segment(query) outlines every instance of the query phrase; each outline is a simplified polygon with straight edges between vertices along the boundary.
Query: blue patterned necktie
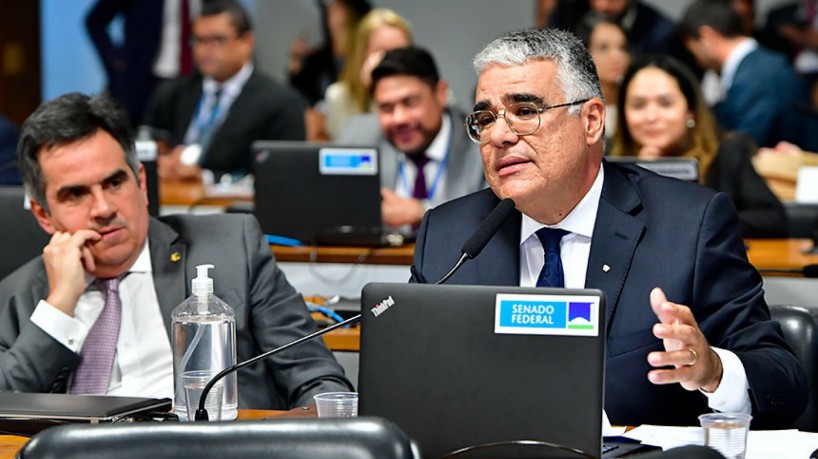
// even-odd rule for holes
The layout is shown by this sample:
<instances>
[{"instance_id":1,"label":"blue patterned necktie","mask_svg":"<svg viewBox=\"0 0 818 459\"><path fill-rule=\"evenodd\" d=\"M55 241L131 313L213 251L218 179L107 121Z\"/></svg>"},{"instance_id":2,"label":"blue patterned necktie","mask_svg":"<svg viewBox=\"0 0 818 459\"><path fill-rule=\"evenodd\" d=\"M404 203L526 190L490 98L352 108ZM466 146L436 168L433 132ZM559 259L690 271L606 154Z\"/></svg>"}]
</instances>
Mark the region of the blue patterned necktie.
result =
<instances>
[{"instance_id":1,"label":"blue patterned necktie","mask_svg":"<svg viewBox=\"0 0 818 459\"><path fill-rule=\"evenodd\" d=\"M561 229L545 227L537 231L536 234L542 245L544 250L544 265L538 277L536 287L564 287L564 273L560 255L560 244L561 240L568 232Z\"/></svg>"},{"instance_id":2,"label":"blue patterned necktie","mask_svg":"<svg viewBox=\"0 0 818 459\"><path fill-rule=\"evenodd\" d=\"M109 278L98 280L105 291L106 297L103 309L87 336L81 351L81 360L74 374L71 390L72 394L106 394L109 387L121 324L121 301L118 288L119 278Z\"/></svg>"}]
</instances>

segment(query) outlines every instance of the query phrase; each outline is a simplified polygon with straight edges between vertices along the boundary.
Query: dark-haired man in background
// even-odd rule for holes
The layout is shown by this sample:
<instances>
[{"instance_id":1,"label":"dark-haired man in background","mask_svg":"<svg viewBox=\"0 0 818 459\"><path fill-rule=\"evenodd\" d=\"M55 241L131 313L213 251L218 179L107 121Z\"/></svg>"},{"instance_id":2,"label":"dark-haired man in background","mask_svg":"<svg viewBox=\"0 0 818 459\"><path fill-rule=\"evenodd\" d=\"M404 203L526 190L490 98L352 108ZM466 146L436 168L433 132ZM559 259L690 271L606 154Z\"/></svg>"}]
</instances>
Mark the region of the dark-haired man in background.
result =
<instances>
[{"instance_id":1,"label":"dark-haired man in background","mask_svg":"<svg viewBox=\"0 0 818 459\"><path fill-rule=\"evenodd\" d=\"M799 106L805 107L810 105L804 84L791 68L785 56L760 46L755 39L747 35L741 17L728 0L698 0L688 7L680 23L686 45L703 68L714 70L720 74L722 97L713 109L721 129L742 131L753 137L759 147L773 147L780 141L784 140L808 149L815 148L816 128Z\"/></svg>"},{"instance_id":2,"label":"dark-haired man in background","mask_svg":"<svg viewBox=\"0 0 818 459\"><path fill-rule=\"evenodd\" d=\"M212 171L217 179L228 173L235 179L252 171L251 143L255 140L303 140L305 136L304 114L307 104L293 89L276 83L256 70L252 61L254 38L248 14L237 2L230 0L213 0L203 3L201 14L192 23L193 59L201 75L168 82L158 89L149 103L143 124L167 133L172 146L176 146L172 153L160 156L159 174L168 179L197 179L203 169Z\"/></svg>"},{"instance_id":3,"label":"dark-haired man in background","mask_svg":"<svg viewBox=\"0 0 818 459\"><path fill-rule=\"evenodd\" d=\"M389 226L418 225L428 208L478 190L485 186L478 149L466 136L460 125L466 114L455 108L447 105L448 85L440 77L432 56L422 48L410 47L389 51L372 73L371 92L377 115L355 117L345 128L338 142L363 145L378 144L381 154L380 174L382 189L382 212L384 223Z\"/></svg>"}]
</instances>

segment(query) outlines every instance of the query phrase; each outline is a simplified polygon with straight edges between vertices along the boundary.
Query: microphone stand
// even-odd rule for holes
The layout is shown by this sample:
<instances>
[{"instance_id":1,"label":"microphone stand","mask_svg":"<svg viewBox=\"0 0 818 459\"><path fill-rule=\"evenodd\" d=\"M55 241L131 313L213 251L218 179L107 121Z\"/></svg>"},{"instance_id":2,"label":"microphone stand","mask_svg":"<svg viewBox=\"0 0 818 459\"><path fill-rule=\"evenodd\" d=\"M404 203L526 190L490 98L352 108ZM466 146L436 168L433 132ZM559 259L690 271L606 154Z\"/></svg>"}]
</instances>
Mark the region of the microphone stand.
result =
<instances>
[{"instance_id":1,"label":"microphone stand","mask_svg":"<svg viewBox=\"0 0 818 459\"><path fill-rule=\"evenodd\" d=\"M195 421L207 421L209 420L207 411L205 407L207 397L213 386L225 376L244 367L257 362L267 357L277 354L301 343L323 335L338 328L358 323L362 318L361 313L355 316L343 321L312 333L296 340L266 352L250 359L227 368L217 374L206 384L200 397L198 409L195 414Z\"/></svg>"}]
</instances>

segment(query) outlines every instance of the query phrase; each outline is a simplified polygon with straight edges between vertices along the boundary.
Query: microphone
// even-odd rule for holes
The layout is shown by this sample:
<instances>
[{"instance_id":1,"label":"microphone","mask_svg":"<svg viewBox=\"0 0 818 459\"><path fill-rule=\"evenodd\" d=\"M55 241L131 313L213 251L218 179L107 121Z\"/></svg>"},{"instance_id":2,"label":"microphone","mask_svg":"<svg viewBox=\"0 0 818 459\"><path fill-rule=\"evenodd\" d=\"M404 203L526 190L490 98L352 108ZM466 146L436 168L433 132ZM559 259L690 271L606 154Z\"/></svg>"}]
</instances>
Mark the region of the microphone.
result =
<instances>
[{"instance_id":1,"label":"microphone","mask_svg":"<svg viewBox=\"0 0 818 459\"><path fill-rule=\"evenodd\" d=\"M497 205L474 231L461 249L462 253L461 257L456 264L444 277L437 281L435 285L441 284L447 280L464 264L466 260L475 258L479 254L502 225L505 220L515 208L514 202L507 197ZM277 354L302 343L323 335L341 327L358 323L362 317L361 313L344 321L320 330L257 356L229 367L216 374L205 386L202 392L195 415L195 421L208 421L208 416L205 405L208 394L214 385L226 375L266 358Z\"/></svg>"},{"instance_id":2,"label":"microphone","mask_svg":"<svg viewBox=\"0 0 818 459\"><path fill-rule=\"evenodd\" d=\"M358 323L362 318L361 313L355 316L341 322L317 331L289 343L263 353L257 356L224 369L213 377L205 386L202 392L195 415L195 421L208 421L209 419L205 406L207 397L213 386L225 376L242 368L257 362L263 359L277 354L302 343L323 335L338 328Z\"/></svg>"},{"instance_id":3,"label":"microphone","mask_svg":"<svg viewBox=\"0 0 818 459\"><path fill-rule=\"evenodd\" d=\"M434 284L436 285L441 284L448 280L467 260L477 257L490 240L499 229L507 218L515 208L513 200L509 198L502 199L474 231L469 238L463 245L461 250L462 254L460 258L450 271Z\"/></svg>"},{"instance_id":4,"label":"microphone","mask_svg":"<svg viewBox=\"0 0 818 459\"><path fill-rule=\"evenodd\" d=\"M807 264L803 268L783 269L760 269L758 273L765 274L792 274L801 275L806 278L818 278L818 264Z\"/></svg>"}]
</instances>

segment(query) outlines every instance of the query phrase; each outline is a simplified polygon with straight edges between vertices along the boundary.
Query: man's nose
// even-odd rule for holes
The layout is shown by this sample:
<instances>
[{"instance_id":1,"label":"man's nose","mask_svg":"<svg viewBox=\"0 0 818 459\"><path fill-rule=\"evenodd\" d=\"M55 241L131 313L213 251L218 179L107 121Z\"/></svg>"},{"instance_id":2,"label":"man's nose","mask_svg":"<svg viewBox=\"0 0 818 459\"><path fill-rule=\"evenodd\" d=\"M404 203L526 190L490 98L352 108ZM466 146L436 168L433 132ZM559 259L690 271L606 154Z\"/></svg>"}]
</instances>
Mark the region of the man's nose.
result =
<instances>
[{"instance_id":1,"label":"man's nose","mask_svg":"<svg viewBox=\"0 0 818 459\"><path fill-rule=\"evenodd\" d=\"M92 216L95 218L108 218L112 216L116 209L107 192L100 188L92 190L93 201L92 208Z\"/></svg>"},{"instance_id":2,"label":"man's nose","mask_svg":"<svg viewBox=\"0 0 818 459\"><path fill-rule=\"evenodd\" d=\"M519 136L512 130L510 125L504 115L499 115L492 125L487 133L488 137L488 141L486 142L497 146L501 146L508 143L515 143L519 140Z\"/></svg>"}]
</instances>

